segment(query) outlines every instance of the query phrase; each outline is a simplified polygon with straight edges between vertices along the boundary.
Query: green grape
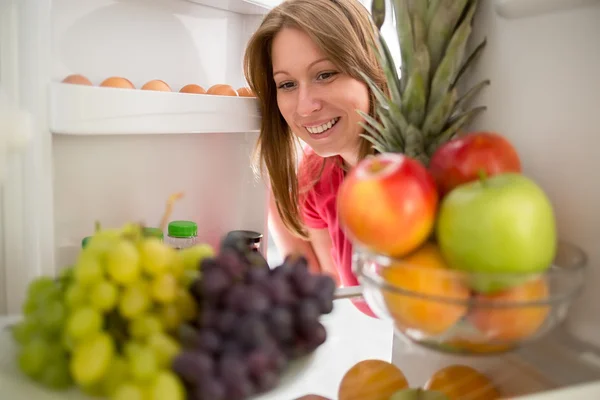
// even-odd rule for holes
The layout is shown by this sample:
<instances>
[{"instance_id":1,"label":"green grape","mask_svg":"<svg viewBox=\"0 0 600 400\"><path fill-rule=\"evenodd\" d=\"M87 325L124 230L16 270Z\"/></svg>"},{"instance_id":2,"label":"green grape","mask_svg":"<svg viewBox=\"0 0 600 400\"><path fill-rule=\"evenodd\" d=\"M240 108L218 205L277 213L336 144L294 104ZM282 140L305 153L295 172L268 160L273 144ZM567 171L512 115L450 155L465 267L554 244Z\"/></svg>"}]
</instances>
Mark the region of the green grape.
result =
<instances>
[{"instance_id":1,"label":"green grape","mask_svg":"<svg viewBox=\"0 0 600 400\"><path fill-rule=\"evenodd\" d=\"M173 338L167 334L161 332L157 332L148 337L147 345L154 351L159 367L166 368L170 366L173 359L181 350L179 343Z\"/></svg>"},{"instance_id":2,"label":"green grape","mask_svg":"<svg viewBox=\"0 0 600 400\"><path fill-rule=\"evenodd\" d=\"M88 288L82 285L76 283L72 283L66 290L65 295L65 301L67 305L70 309L74 309L82 306L86 304L88 300Z\"/></svg>"},{"instance_id":3,"label":"green grape","mask_svg":"<svg viewBox=\"0 0 600 400\"><path fill-rule=\"evenodd\" d=\"M198 270L185 270L179 278L178 278L180 285L186 288L189 288L192 283L197 280L200 276L200 271Z\"/></svg>"},{"instance_id":4,"label":"green grape","mask_svg":"<svg viewBox=\"0 0 600 400\"><path fill-rule=\"evenodd\" d=\"M112 310L116 306L118 299L118 289L116 285L108 281L104 280L97 283L91 290L90 301L92 306L98 310L102 312L106 312Z\"/></svg>"},{"instance_id":5,"label":"green grape","mask_svg":"<svg viewBox=\"0 0 600 400\"><path fill-rule=\"evenodd\" d=\"M144 313L136 317L130 322L129 329L130 334L135 338L141 339L149 336L155 333L160 332L164 329L160 320L156 315Z\"/></svg>"},{"instance_id":6,"label":"green grape","mask_svg":"<svg viewBox=\"0 0 600 400\"><path fill-rule=\"evenodd\" d=\"M27 293L27 297L32 298L37 297L39 293L43 292L48 289L53 289L55 285L54 279L44 276L33 279L28 286Z\"/></svg>"},{"instance_id":7,"label":"green grape","mask_svg":"<svg viewBox=\"0 0 600 400\"><path fill-rule=\"evenodd\" d=\"M70 373L68 360L65 355L64 357L54 360L46 365L40 377L40 382L50 388L57 390L65 389L71 386L73 382Z\"/></svg>"},{"instance_id":8,"label":"green grape","mask_svg":"<svg viewBox=\"0 0 600 400\"><path fill-rule=\"evenodd\" d=\"M153 299L161 303L170 303L174 301L176 297L178 286L177 280L172 274L168 273L164 273L155 277L151 283L150 289Z\"/></svg>"},{"instance_id":9,"label":"green grape","mask_svg":"<svg viewBox=\"0 0 600 400\"><path fill-rule=\"evenodd\" d=\"M174 331L179 327L183 320L180 312L175 304L172 303L163 305L159 310L159 316L163 325L167 331Z\"/></svg>"},{"instance_id":10,"label":"green grape","mask_svg":"<svg viewBox=\"0 0 600 400\"><path fill-rule=\"evenodd\" d=\"M138 279L141 271L139 254L135 246L132 242L125 240L121 240L110 249L107 255L107 269L109 274L115 282L126 285L133 283Z\"/></svg>"},{"instance_id":11,"label":"green grape","mask_svg":"<svg viewBox=\"0 0 600 400\"><path fill-rule=\"evenodd\" d=\"M175 300L175 304L181 316L184 321L189 321L193 319L197 316L197 305L195 300L192 296L190 292L181 287L177 289L177 294Z\"/></svg>"},{"instance_id":12,"label":"green grape","mask_svg":"<svg viewBox=\"0 0 600 400\"><path fill-rule=\"evenodd\" d=\"M59 333L66 319L67 315L67 311L65 306L62 302L56 301L52 301L45 306L43 310L39 310L39 320L42 327L49 333Z\"/></svg>"},{"instance_id":13,"label":"green grape","mask_svg":"<svg viewBox=\"0 0 600 400\"><path fill-rule=\"evenodd\" d=\"M180 251L184 264L185 270L198 270L200 264L203 259L215 256L215 252L212 246L208 244L199 244L192 247L187 248Z\"/></svg>"},{"instance_id":14,"label":"green grape","mask_svg":"<svg viewBox=\"0 0 600 400\"><path fill-rule=\"evenodd\" d=\"M39 334L40 326L39 322L35 319L30 317L27 317L21 321L11 328L12 337L19 345L24 345L31 341L35 337Z\"/></svg>"},{"instance_id":15,"label":"green grape","mask_svg":"<svg viewBox=\"0 0 600 400\"><path fill-rule=\"evenodd\" d=\"M109 368L101 383L104 394L111 396L117 389L121 385L127 381L129 377L129 366L126 360L121 356L114 356Z\"/></svg>"},{"instance_id":16,"label":"green grape","mask_svg":"<svg viewBox=\"0 0 600 400\"><path fill-rule=\"evenodd\" d=\"M159 275L167 271L172 255L175 250L165 245L157 238L152 237L143 240L140 246L140 255L142 266L145 272L152 276Z\"/></svg>"},{"instance_id":17,"label":"green grape","mask_svg":"<svg viewBox=\"0 0 600 400\"><path fill-rule=\"evenodd\" d=\"M49 345L47 341L40 337L36 337L29 342L22 346L18 355L18 364L21 371L32 378L36 378L43 372L48 358L49 350Z\"/></svg>"},{"instance_id":18,"label":"green grape","mask_svg":"<svg viewBox=\"0 0 600 400\"><path fill-rule=\"evenodd\" d=\"M138 281L136 284L125 288L119 303L119 310L122 316L128 319L132 319L146 311L151 305L147 286Z\"/></svg>"},{"instance_id":19,"label":"green grape","mask_svg":"<svg viewBox=\"0 0 600 400\"><path fill-rule=\"evenodd\" d=\"M133 351L132 351L128 357L130 372L134 379L140 382L144 382L153 378L156 374L158 370L158 366L157 359L153 350L147 346L140 346Z\"/></svg>"},{"instance_id":20,"label":"green grape","mask_svg":"<svg viewBox=\"0 0 600 400\"><path fill-rule=\"evenodd\" d=\"M121 385L120 385L110 398L112 400L146 400L144 394L144 390L140 387L132 383L126 383Z\"/></svg>"},{"instance_id":21,"label":"green grape","mask_svg":"<svg viewBox=\"0 0 600 400\"><path fill-rule=\"evenodd\" d=\"M62 292L59 284L53 281L50 285L46 279L47 278L41 278L44 280L35 281L33 284L33 289L30 290L23 306L23 311L26 316L32 315L40 310L43 312L46 305L51 302L56 301L62 301Z\"/></svg>"},{"instance_id":22,"label":"green grape","mask_svg":"<svg viewBox=\"0 0 600 400\"><path fill-rule=\"evenodd\" d=\"M169 371L160 371L150 386L149 391L149 396L147 396L148 400L185 400L186 396L185 388L182 383L176 375Z\"/></svg>"},{"instance_id":23,"label":"green grape","mask_svg":"<svg viewBox=\"0 0 600 400\"><path fill-rule=\"evenodd\" d=\"M66 331L70 338L76 340L76 341L91 335L95 334L101 330L103 322L102 315L96 310L88 306L84 306L72 312L67 319Z\"/></svg>"},{"instance_id":24,"label":"green grape","mask_svg":"<svg viewBox=\"0 0 600 400\"><path fill-rule=\"evenodd\" d=\"M105 333L97 333L76 346L72 355L70 366L70 371L76 383L82 386L87 386L95 384L103 378L111 364L115 351L115 345L112 337Z\"/></svg>"},{"instance_id":25,"label":"green grape","mask_svg":"<svg viewBox=\"0 0 600 400\"><path fill-rule=\"evenodd\" d=\"M103 270L101 260L93 253L84 250L80 254L74 273L76 282L83 286L90 286L103 279Z\"/></svg>"},{"instance_id":26,"label":"green grape","mask_svg":"<svg viewBox=\"0 0 600 400\"><path fill-rule=\"evenodd\" d=\"M179 251L175 251L171 254L171 258L168 265L168 271L174 276L178 279L181 279L186 270L185 271L185 266L183 258L181 255L181 250Z\"/></svg>"}]
</instances>

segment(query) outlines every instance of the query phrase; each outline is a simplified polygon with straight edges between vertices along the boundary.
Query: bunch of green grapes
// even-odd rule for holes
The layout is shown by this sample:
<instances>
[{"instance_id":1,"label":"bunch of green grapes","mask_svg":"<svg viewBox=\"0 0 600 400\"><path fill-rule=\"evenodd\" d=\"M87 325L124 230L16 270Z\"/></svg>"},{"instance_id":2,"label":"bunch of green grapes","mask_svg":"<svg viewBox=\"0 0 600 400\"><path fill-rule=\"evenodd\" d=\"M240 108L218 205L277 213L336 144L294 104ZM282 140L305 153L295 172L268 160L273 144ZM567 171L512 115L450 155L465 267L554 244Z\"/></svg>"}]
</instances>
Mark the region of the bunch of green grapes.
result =
<instances>
[{"instance_id":1,"label":"bunch of green grapes","mask_svg":"<svg viewBox=\"0 0 600 400\"><path fill-rule=\"evenodd\" d=\"M68 350L61 341L64 325L67 315L67 308L64 301L65 288L68 283L63 279L56 280L41 276L30 283L23 308L24 319L12 327L12 335L18 346L18 365L22 372L34 380L52 389L65 389L73 385L73 381L69 369L69 355Z\"/></svg>"},{"instance_id":2,"label":"bunch of green grapes","mask_svg":"<svg viewBox=\"0 0 600 400\"><path fill-rule=\"evenodd\" d=\"M128 225L121 229L99 231L90 240L70 272L63 296L63 309L59 342L67 353L69 378L84 391L90 394L109 397L116 400L125 399L131 400L142 399L180 400L185 398L185 391L179 379L171 370L171 361L180 351L179 343L173 335L181 324L192 320L197 314L197 303L188 290L189 284L197 277L201 260L215 254L209 245L201 245L178 252L154 237L144 237L140 226Z\"/></svg>"}]
</instances>

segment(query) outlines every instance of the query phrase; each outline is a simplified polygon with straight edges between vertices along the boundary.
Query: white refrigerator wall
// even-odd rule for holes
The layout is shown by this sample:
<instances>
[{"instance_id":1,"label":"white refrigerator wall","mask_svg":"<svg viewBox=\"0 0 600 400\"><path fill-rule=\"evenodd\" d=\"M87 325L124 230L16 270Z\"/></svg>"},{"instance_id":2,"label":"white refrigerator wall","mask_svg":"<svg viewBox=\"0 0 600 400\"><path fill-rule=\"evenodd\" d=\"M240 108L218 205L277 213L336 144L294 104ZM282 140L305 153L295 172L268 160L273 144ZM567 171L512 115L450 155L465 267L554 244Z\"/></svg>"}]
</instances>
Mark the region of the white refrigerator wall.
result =
<instances>
[{"instance_id":1,"label":"white refrigerator wall","mask_svg":"<svg viewBox=\"0 0 600 400\"><path fill-rule=\"evenodd\" d=\"M472 84L486 78L491 79L491 85L483 91L476 103L487 105L488 109L472 125L473 129L494 130L506 136L516 147L523 161L524 172L536 180L546 191L554 204L561 238L582 247L589 257L588 276L584 293L572 309L567 326L580 338L600 346L598 331L600 324L600 268L600 247L598 243L600 236L600 181L597 176L600 166L598 151L600 144L600 2L565 0L483 0L476 20L473 43L477 43L485 36L488 41L484 54L469 76Z\"/></svg>"},{"instance_id":2,"label":"white refrigerator wall","mask_svg":"<svg viewBox=\"0 0 600 400\"><path fill-rule=\"evenodd\" d=\"M26 0L12 3L15 18L7 17L16 27L9 40L5 34L0 43L14 46L19 62L6 68L7 56L0 61L6 72L0 79L4 86L13 86L15 98L21 97L20 104L33 113L39 129L26 153L17 157L9 171L11 178L3 190L4 213L0 252L2 285L0 312L18 313L28 279L40 273L53 273L75 261L83 237L92 234L95 220L107 227L116 227L128 221L140 221L154 227L160 222L168 197L175 192L184 192L184 198L176 202L171 219L188 219L198 222L200 240L216 246L224 233L236 229L248 229L262 232L267 242L266 205L266 186L252 174L250 162L257 135L258 117L254 100L140 91L142 84L153 79L165 80L176 93L185 84L195 83L207 88L218 83L230 84L236 89L245 85L242 69L242 57L246 42L261 20L261 15L247 15L183 1L135 1L65 0L47 1ZM86 76L96 85L111 76L125 77L134 83L138 91L55 84L74 72ZM86 126L101 126L108 132L73 131L72 126L83 126L87 117L96 118ZM177 110L180 104L189 109L180 115L155 112L164 103ZM141 112L148 103L147 123L138 115L125 115L129 112ZM44 157L35 158L36 150L51 158L48 166L40 165ZM242 122L235 120L237 108L246 111ZM122 113L118 109L128 94L134 103L124 104ZM156 132L155 126L165 126L167 133ZM37 101L23 101L23 97L37 97ZM43 222L50 223L46 231L39 226ZM57 127L66 132L49 132ZM31 50L22 49L33 42ZM103 115L105 109L115 113Z\"/></svg>"}]
</instances>

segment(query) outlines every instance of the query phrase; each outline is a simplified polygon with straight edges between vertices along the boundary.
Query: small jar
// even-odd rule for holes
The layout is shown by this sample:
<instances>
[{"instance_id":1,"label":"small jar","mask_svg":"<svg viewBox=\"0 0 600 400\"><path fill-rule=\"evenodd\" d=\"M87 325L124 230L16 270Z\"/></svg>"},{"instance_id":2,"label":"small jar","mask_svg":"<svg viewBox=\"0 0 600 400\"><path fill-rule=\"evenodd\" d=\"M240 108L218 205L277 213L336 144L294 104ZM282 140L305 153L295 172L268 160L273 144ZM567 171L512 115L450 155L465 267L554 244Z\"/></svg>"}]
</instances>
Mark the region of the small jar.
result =
<instances>
[{"instance_id":1,"label":"small jar","mask_svg":"<svg viewBox=\"0 0 600 400\"><path fill-rule=\"evenodd\" d=\"M231 231L226 235L235 235L244 238L249 250L257 252L260 250L261 243L263 236L263 234L254 231L242 230L237 230L235 231Z\"/></svg>"},{"instance_id":2,"label":"small jar","mask_svg":"<svg viewBox=\"0 0 600 400\"><path fill-rule=\"evenodd\" d=\"M149 238L149 237L153 237L157 238L161 241L164 241L164 235L161 229L160 228L150 227L144 227L143 230L143 236Z\"/></svg>"},{"instance_id":3,"label":"small jar","mask_svg":"<svg viewBox=\"0 0 600 400\"><path fill-rule=\"evenodd\" d=\"M167 244L176 249L183 249L191 247L197 244L197 223L190 221L171 221L168 226Z\"/></svg>"}]
</instances>

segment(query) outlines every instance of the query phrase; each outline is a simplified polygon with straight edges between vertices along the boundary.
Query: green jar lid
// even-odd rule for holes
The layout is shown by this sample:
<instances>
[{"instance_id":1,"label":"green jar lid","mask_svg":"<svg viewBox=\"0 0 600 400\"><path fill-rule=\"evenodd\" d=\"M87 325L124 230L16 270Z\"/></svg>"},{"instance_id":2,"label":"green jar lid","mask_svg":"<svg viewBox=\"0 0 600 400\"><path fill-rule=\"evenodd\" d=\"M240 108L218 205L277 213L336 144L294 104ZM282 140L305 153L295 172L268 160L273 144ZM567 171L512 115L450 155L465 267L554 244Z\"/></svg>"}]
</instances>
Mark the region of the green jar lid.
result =
<instances>
[{"instance_id":1,"label":"green jar lid","mask_svg":"<svg viewBox=\"0 0 600 400\"><path fill-rule=\"evenodd\" d=\"M168 226L168 235L172 237L181 238L187 238L197 236L197 223L190 221L171 221Z\"/></svg>"},{"instance_id":2,"label":"green jar lid","mask_svg":"<svg viewBox=\"0 0 600 400\"><path fill-rule=\"evenodd\" d=\"M146 227L144 228L143 229L143 235L146 237L154 237L160 239L164 239L164 235L161 229L160 228L150 227Z\"/></svg>"},{"instance_id":3,"label":"green jar lid","mask_svg":"<svg viewBox=\"0 0 600 400\"><path fill-rule=\"evenodd\" d=\"M81 244L82 248L85 248L90 240L91 240L92 236L87 236L89 237L84 237L82 240Z\"/></svg>"}]
</instances>

